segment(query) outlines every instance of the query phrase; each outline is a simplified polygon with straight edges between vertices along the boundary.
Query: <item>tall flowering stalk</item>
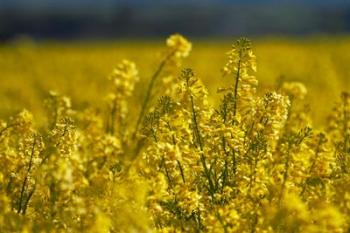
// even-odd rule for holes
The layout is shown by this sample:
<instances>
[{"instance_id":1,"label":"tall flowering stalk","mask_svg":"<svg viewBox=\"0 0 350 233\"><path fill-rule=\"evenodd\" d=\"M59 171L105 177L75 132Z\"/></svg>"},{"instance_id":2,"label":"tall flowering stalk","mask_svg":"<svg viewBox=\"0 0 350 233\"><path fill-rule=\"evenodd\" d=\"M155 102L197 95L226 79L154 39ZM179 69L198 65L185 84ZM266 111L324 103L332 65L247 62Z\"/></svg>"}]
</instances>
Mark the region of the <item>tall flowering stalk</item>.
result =
<instances>
[{"instance_id":1,"label":"tall flowering stalk","mask_svg":"<svg viewBox=\"0 0 350 233\"><path fill-rule=\"evenodd\" d=\"M136 134L142 121L144 116L148 109L148 106L151 96L154 85L158 77L162 71L164 67L172 58L176 58L179 59L187 57L191 51L192 45L189 41L182 36L178 34L174 34L167 39L166 44L168 48L167 54L166 55L160 63L158 67L152 76L148 85L144 99L142 103L141 110L136 122L136 124L134 132L134 136L136 136Z\"/></svg>"},{"instance_id":2,"label":"tall flowering stalk","mask_svg":"<svg viewBox=\"0 0 350 233\"><path fill-rule=\"evenodd\" d=\"M109 78L112 82L113 86L113 90L108 97L109 101L109 107L110 113L107 118L106 127L107 132L111 134L115 134L116 129L114 128L118 127L118 133L121 137L123 133L123 127L126 115L128 114L128 99L133 93L135 84L138 82L139 78L137 69L135 63L127 60L122 60L113 71Z\"/></svg>"},{"instance_id":3,"label":"tall flowering stalk","mask_svg":"<svg viewBox=\"0 0 350 233\"><path fill-rule=\"evenodd\" d=\"M233 44L232 49L228 53L228 60L223 69L223 75L234 75L234 85L232 88L234 102L233 113L236 117L239 101L243 103L251 101L251 97L255 92L255 88L258 82L254 77L250 75L250 72L256 72L256 58L252 51L251 42L245 38L241 38Z\"/></svg>"}]
</instances>

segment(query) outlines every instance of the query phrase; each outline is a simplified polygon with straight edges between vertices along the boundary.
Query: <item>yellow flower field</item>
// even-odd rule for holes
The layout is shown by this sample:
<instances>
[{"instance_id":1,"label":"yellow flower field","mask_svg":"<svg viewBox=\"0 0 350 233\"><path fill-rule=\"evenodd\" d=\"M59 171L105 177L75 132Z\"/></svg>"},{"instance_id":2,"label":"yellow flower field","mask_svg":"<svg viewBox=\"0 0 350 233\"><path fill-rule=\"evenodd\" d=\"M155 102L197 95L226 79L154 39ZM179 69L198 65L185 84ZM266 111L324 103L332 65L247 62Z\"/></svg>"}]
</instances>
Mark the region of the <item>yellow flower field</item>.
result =
<instances>
[{"instance_id":1,"label":"yellow flower field","mask_svg":"<svg viewBox=\"0 0 350 233\"><path fill-rule=\"evenodd\" d=\"M191 41L179 34L175 34L163 41L104 42L41 42L21 41L0 45L0 232L232 232L301 232L305 233L334 232L349 232L350 228L350 39L345 37L294 39L254 39L238 38L231 41Z\"/></svg>"},{"instance_id":2,"label":"yellow flower field","mask_svg":"<svg viewBox=\"0 0 350 233\"><path fill-rule=\"evenodd\" d=\"M109 84L105 79L114 67L123 59L128 59L135 62L140 72L141 79L136 88L142 88L156 68L164 49L163 42L142 42L138 41L130 42L108 42L104 43L90 42L81 43L77 42L49 42L35 44L29 41L21 41L11 44L5 44L0 47L0 66L1 72L0 85L1 105L0 112L3 117L27 107L41 115L43 110L42 99L50 90L55 90L72 98L74 106L84 106L85 102L93 103L98 105L99 99L104 97ZM266 88L273 89L282 76L285 81L299 81L304 83L308 90L305 103L312 105L312 117L318 123L323 122L329 111L326 106L333 105L340 92L350 89L348 62L350 58L350 41L347 37L331 38L320 38L316 37L304 40L290 39L259 39L253 40L254 52L257 56L258 68L256 75L260 83L259 92L264 93ZM183 63L183 67L191 67L204 83L211 93L212 98L221 98L216 94L217 88L228 84L232 81L222 78L221 70L226 58L226 53L230 48L232 41L202 41L194 42L190 56ZM133 95L143 95L138 92ZM181 72L178 68L176 75ZM80 93L82 88L85 94Z\"/></svg>"}]
</instances>

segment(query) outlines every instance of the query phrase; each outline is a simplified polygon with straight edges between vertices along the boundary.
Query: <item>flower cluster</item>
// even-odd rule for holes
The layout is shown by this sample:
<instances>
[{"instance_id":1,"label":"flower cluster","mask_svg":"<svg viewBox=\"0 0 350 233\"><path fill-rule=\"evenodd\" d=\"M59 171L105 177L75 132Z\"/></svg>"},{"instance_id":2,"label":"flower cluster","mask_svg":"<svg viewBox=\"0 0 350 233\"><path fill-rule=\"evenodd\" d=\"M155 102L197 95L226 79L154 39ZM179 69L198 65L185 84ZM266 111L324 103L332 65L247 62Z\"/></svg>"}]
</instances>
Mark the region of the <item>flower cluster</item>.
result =
<instances>
[{"instance_id":1,"label":"flower cluster","mask_svg":"<svg viewBox=\"0 0 350 233\"><path fill-rule=\"evenodd\" d=\"M176 57L187 57L191 51L192 45L188 40L179 34L175 34L171 36L166 40L166 44L173 54L174 52Z\"/></svg>"},{"instance_id":2,"label":"flower cluster","mask_svg":"<svg viewBox=\"0 0 350 233\"><path fill-rule=\"evenodd\" d=\"M287 83L283 83L282 89L284 93L285 93L292 98L303 99L307 93L307 90L303 83L297 82L285 82Z\"/></svg>"},{"instance_id":3,"label":"flower cluster","mask_svg":"<svg viewBox=\"0 0 350 233\"><path fill-rule=\"evenodd\" d=\"M139 81L138 72L135 63L127 60L123 60L113 71L109 78L113 84L113 89L111 93L107 97L108 111L109 112L106 123L106 129L109 133L113 134L116 132L120 134L123 134L124 127L126 115L128 114L128 99L132 94L134 90L135 84Z\"/></svg>"}]
</instances>

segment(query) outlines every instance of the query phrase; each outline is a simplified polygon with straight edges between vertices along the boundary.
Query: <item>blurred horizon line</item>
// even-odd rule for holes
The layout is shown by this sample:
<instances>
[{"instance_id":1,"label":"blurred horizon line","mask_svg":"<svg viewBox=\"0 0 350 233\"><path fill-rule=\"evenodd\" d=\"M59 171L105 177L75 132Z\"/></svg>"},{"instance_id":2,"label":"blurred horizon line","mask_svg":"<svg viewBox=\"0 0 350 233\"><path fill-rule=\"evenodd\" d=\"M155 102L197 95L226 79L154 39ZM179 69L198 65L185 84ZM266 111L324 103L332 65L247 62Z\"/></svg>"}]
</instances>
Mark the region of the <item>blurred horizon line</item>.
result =
<instances>
[{"instance_id":1,"label":"blurred horizon line","mask_svg":"<svg viewBox=\"0 0 350 233\"><path fill-rule=\"evenodd\" d=\"M26 36L35 40L52 39L72 40L77 39L110 39L135 38L159 38L177 32L193 37L230 37L242 35L249 36L280 35L301 36L319 34L337 35L350 33L350 1L343 0L327 1L310 0L306 2L299 0L295 1L285 0L275 4L276 0L270 0L263 3L258 0L250 0L246 1L238 0L221 0L215 3L211 1L205 1L201 4L196 4L199 0L177 1L177 4L166 4L162 1L134 0L130 1L118 0L102 0L98 3L91 0L81 0L71 1L65 0L57 2L52 0L35 0L29 1L19 0L2 0L0 4L0 41L9 41L21 37ZM84 1L86 3L79 8L79 4ZM30 1L34 5L26 7Z\"/></svg>"}]
</instances>

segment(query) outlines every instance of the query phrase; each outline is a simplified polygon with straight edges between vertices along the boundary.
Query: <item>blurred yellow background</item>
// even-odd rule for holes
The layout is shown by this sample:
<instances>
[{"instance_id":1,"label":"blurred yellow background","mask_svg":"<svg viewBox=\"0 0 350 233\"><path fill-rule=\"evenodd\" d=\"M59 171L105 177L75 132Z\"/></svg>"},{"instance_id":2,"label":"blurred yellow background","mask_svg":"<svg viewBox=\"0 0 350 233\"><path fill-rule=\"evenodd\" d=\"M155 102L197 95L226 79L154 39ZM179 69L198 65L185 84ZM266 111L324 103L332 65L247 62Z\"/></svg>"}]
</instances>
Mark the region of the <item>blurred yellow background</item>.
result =
<instances>
[{"instance_id":1,"label":"blurred yellow background","mask_svg":"<svg viewBox=\"0 0 350 233\"><path fill-rule=\"evenodd\" d=\"M142 88L157 67L164 47L163 42L154 42L138 41L128 42L124 41L114 42L44 42L19 41L8 44L0 45L0 118L6 117L24 108L33 112L39 122L46 116L42 114L43 108L43 99L47 94L49 90L54 90L72 98L74 108L81 109L90 104L97 106L107 93L109 83L107 78L116 64L122 59L128 59L134 61L137 65L140 73L141 81L137 87L141 96ZM253 49L257 57L258 67L257 77L259 81L259 92L262 93L270 89L274 89L280 80L289 81L302 81L308 89L308 94L305 100L313 110L311 115L318 126L325 121L327 115L331 110L341 92L350 89L350 37L319 38L295 39L270 38L260 39L253 39ZM222 77L221 71L226 59L226 53L231 47L231 41L199 41L193 40L193 49L189 57L182 66L193 68L198 77L202 79L212 96L220 98L220 94L216 94L217 88L227 85L234 81L228 77ZM139 96L135 96L136 102Z\"/></svg>"}]
</instances>

